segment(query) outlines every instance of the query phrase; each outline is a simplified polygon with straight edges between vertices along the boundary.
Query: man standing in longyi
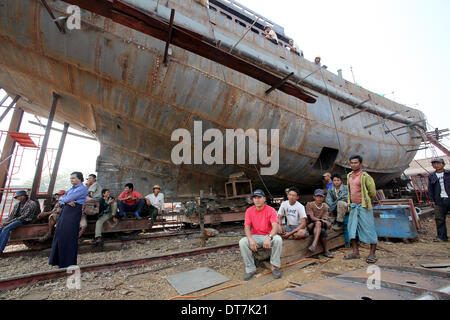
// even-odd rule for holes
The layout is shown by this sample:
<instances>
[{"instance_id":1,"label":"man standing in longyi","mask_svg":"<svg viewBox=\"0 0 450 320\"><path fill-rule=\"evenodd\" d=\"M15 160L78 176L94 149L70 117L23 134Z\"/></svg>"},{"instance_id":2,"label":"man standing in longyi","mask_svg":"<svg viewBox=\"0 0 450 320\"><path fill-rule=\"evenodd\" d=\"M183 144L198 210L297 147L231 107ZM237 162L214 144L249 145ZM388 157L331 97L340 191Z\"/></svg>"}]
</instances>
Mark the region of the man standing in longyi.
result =
<instances>
[{"instance_id":1,"label":"man standing in longyi","mask_svg":"<svg viewBox=\"0 0 450 320\"><path fill-rule=\"evenodd\" d=\"M365 262L372 264L377 263L376 253L376 249L378 242L378 237L375 228L372 203L371 199L376 195L376 187L373 178L367 173L362 170L363 158L358 155L350 158L350 164L352 171L347 177L348 193L348 201L350 208L350 215L348 225L348 231L351 241L353 249L353 253L345 257L345 260L360 259L360 255L356 238L358 237L360 241L370 245L370 253Z\"/></svg>"}]
</instances>

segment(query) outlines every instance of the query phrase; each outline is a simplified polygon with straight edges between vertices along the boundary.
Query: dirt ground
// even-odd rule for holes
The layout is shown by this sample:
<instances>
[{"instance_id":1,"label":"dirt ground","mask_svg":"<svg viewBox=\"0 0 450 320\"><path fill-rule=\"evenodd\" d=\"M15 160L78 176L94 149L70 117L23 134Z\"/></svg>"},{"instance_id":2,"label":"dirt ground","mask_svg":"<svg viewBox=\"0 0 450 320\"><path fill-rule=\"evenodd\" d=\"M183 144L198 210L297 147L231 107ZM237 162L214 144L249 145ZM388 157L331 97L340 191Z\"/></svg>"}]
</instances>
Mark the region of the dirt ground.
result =
<instances>
[{"instance_id":1,"label":"dirt ground","mask_svg":"<svg viewBox=\"0 0 450 320\"><path fill-rule=\"evenodd\" d=\"M243 282L244 267L239 250L233 250L174 260L170 262L144 266L115 272L85 273L81 274L81 290L67 289L67 278L60 279L0 293L0 299L27 300L64 300L68 299L83 300L101 299L106 300L138 300L155 299L164 300L178 296L177 292L164 277L206 266L227 277L229 281L214 287L190 294L190 296L200 296L212 291L236 284L240 285L212 293L201 298L218 300L235 299L250 299L289 288L294 283L306 284L325 279L330 276L321 271L340 273L366 268L367 264L364 259L368 254L368 249L361 248L362 260L345 261L343 257L345 250L334 251L335 258L325 263L314 263L306 262L282 269L283 278L276 280L270 275L261 275L268 271L262 267L258 268L259 276L248 282ZM418 267L423 263L431 263L448 262L450 258L450 244L433 242L436 234L434 221L432 217L421 222L420 240L412 243L380 241L377 253L379 260L377 264L381 266L405 266ZM119 251L103 252L95 252L79 254L79 265L135 258L199 247L199 240L189 235L168 240L154 240L147 242L129 244ZM1 278L17 275L55 269L47 265L49 256L36 256L34 257L14 257L0 260L0 270ZM242 232L228 232L208 240L207 246L214 246L229 243L235 243L243 236ZM447 225L450 231L450 220L447 220ZM323 255L317 258L323 260Z\"/></svg>"}]
</instances>

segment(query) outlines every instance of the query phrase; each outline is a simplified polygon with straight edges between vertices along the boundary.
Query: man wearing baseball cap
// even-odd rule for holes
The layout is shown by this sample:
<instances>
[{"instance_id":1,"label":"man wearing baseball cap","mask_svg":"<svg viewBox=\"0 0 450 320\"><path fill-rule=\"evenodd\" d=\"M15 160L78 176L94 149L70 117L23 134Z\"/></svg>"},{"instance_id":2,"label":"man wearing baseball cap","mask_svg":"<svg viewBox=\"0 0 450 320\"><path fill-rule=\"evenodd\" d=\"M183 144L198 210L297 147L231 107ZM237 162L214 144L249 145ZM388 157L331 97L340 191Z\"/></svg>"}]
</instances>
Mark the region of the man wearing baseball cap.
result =
<instances>
[{"instance_id":1,"label":"man wearing baseball cap","mask_svg":"<svg viewBox=\"0 0 450 320\"><path fill-rule=\"evenodd\" d=\"M436 171L429 176L428 181L428 188L429 198L433 207L435 208L435 217L437 233L437 237L434 241L444 242L448 242L448 237L447 233L446 220L447 215L450 209L450 203L449 199L450 193L450 171L445 169L445 161L441 158L436 158L432 160L432 166Z\"/></svg>"},{"instance_id":2,"label":"man wearing baseball cap","mask_svg":"<svg viewBox=\"0 0 450 320\"><path fill-rule=\"evenodd\" d=\"M314 237L313 242L308 249L312 252L316 251L320 239L320 241L324 250L324 255L329 258L333 258L333 254L328 250L327 241L327 230L331 228L331 224L329 220L329 209L328 204L324 203L325 199L325 195L323 189L317 189L314 193L314 201L307 203L306 208L306 213L308 217L308 223L307 228L309 232Z\"/></svg>"},{"instance_id":3,"label":"man wearing baseball cap","mask_svg":"<svg viewBox=\"0 0 450 320\"><path fill-rule=\"evenodd\" d=\"M14 198L19 201L14 207L12 211L6 220L2 222L0 229L0 253L2 253L8 243L11 231L20 226L30 223L35 219L38 214L40 210L38 202L31 200L28 195L26 191L17 191Z\"/></svg>"},{"instance_id":4,"label":"man wearing baseball cap","mask_svg":"<svg viewBox=\"0 0 450 320\"><path fill-rule=\"evenodd\" d=\"M281 265L282 238L278 235L278 218L275 209L265 204L266 199L264 191L258 189L253 192L253 197L254 206L246 210L245 217L245 231L246 237L241 239L239 243L241 254L245 263L246 273L244 277L244 281L250 280L256 273L256 267L254 261L253 252L257 252L258 248L262 247L267 250L271 250L271 255L270 262L273 276L277 279L281 278L281 273L279 269Z\"/></svg>"}]
</instances>

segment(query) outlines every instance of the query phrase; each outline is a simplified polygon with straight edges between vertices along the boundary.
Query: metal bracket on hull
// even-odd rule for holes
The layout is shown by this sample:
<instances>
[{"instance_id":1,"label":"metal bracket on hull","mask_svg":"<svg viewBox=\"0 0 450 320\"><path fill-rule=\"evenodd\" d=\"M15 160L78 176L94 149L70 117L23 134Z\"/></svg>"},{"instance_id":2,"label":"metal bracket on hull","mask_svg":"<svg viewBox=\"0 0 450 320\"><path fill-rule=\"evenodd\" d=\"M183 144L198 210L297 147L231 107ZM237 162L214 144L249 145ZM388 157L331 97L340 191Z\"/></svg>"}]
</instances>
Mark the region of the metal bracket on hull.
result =
<instances>
[{"instance_id":1,"label":"metal bracket on hull","mask_svg":"<svg viewBox=\"0 0 450 320\"><path fill-rule=\"evenodd\" d=\"M11 103L3 113L0 117L0 123L2 122L5 117L6 117L9 112L14 106L20 98L19 94L18 96L17 94ZM8 97L8 96L7 94L5 97L5 101Z\"/></svg>"},{"instance_id":2,"label":"metal bracket on hull","mask_svg":"<svg viewBox=\"0 0 450 320\"><path fill-rule=\"evenodd\" d=\"M422 120L408 124L408 125L396 128L391 130L385 131L386 135L387 134L406 128L410 128L416 126L421 123L426 122L426 119L422 119Z\"/></svg>"},{"instance_id":3,"label":"metal bracket on hull","mask_svg":"<svg viewBox=\"0 0 450 320\"><path fill-rule=\"evenodd\" d=\"M173 23L174 23L175 10L173 9L172 8L171 13L169 27L168 35L168 39L167 39L165 48L163 64L167 65L167 59L169 47L172 40Z\"/></svg>"},{"instance_id":4,"label":"metal bracket on hull","mask_svg":"<svg viewBox=\"0 0 450 320\"><path fill-rule=\"evenodd\" d=\"M64 27L60 24L58 20L53 13L51 9L48 5L46 1L47 0L42 0L40 1L47 11L57 27L59 31L63 34L65 34L66 33Z\"/></svg>"},{"instance_id":5,"label":"metal bracket on hull","mask_svg":"<svg viewBox=\"0 0 450 320\"><path fill-rule=\"evenodd\" d=\"M343 116L341 117L341 121L342 121L346 120L363 112L370 108L368 107L364 107L359 111L348 116ZM368 102L371 101L371 97L369 94L369 98L366 100L362 102L356 106L354 107L357 108L358 108Z\"/></svg>"},{"instance_id":6,"label":"metal bracket on hull","mask_svg":"<svg viewBox=\"0 0 450 320\"><path fill-rule=\"evenodd\" d=\"M265 94L268 95L273 91L277 89L289 80L294 74L294 72L292 72L284 78L279 82L271 87L271 88L266 91Z\"/></svg>"}]
</instances>

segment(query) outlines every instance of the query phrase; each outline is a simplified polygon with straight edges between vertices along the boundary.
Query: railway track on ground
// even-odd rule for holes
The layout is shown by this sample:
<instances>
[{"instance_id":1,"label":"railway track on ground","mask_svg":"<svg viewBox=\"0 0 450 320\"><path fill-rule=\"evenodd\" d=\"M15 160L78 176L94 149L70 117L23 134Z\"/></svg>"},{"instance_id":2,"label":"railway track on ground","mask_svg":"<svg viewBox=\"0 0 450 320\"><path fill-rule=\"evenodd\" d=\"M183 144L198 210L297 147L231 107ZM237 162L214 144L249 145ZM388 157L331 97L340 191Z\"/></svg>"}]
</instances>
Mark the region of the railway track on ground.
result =
<instances>
[{"instance_id":1,"label":"railway track on ground","mask_svg":"<svg viewBox=\"0 0 450 320\"><path fill-rule=\"evenodd\" d=\"M95 247L90 243L85 243L83 242L79 244L79 253L94 252L102 251L119 250L121 249L122 245L132 243L140 243L155 240L159 240L175 238L181 236L185 236L200 235L200 230L184 230L177 232L164 233L164 231L156 230L157 234L142 236L134 236L128 237L124 236L119 239L110 240L104 241L103 246L101 247ZM1 257L4 258L28 256L35 256L43 254L49 254L50 250L48 247L47 249L35 250L32 249L20 250L3 253ZM234 227L221 227L217 228L221 233L242 230L242 226L238 226ZM178 229L180 227L173 227Z\"/></svg>"},{"instance_id":2,"label":"railway track on ground","mask_svg":"<svg viewBox=\"0 0 450 320\"><path fill-rule=\"evenodd\" d=\"M122 260L111 262L79 266L81 273L115 271L134 268L146 265L150 265L174 260L185 257L190 257L215 252L225 251L239 248L238 243L224 245L211 247L200 248L176 252L133 259ZM52 271L41 272L4 278L0 280L0 291L5 291L27 286L31 286L35 284L70 276L73 272L67 268L63 268Z\"/></svg>"}]
</instances>

